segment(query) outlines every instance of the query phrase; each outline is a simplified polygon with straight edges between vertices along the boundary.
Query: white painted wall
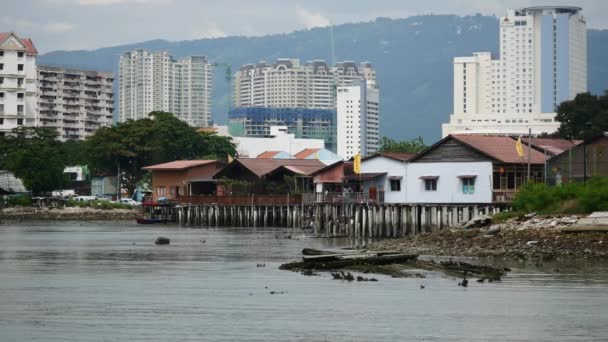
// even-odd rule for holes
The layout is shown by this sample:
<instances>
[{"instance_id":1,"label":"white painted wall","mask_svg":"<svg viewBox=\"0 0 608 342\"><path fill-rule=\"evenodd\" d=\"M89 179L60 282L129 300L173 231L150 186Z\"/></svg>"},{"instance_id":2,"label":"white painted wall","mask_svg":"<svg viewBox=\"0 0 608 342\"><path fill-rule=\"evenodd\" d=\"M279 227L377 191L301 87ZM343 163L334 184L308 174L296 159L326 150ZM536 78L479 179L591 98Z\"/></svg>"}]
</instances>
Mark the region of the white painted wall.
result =
<instances>
[{"instance_id":1,"label":"white painted wall","mask_svg":"<svg viewBox=\"0 0 608 342\"><path fill-rule=\"evenodd\" d=\"M361 166L361 173L374 173L387 172L387 175L378 180L382 186L385 193L385 203L406 203L406 164L402 162L392 159L380 156L362 161ZM392 176L401 177L401 191L391 191L390 186L389 177L394 177Z\"/></svg>"},{"instance_id":2,"label":"white painted wall","mask_svg":"<svg viewBox=\"0 0 608 342\"><path fill-rule=\"evenodd\" d=\"M406 197L405 202L410 203L491 203L492 199L492 162L476 162L456 163L452 162L426 163L416 162L407 164L407 177L404 177L406 184L405 188L406 192ZM458 175L477 175L475 183L475 192L472 194L464 194L462 191L462 182ZM436 191L426 191L424 185L424 181L419 178L425 176L438 176Z\"/></svg>"}]
</instances>

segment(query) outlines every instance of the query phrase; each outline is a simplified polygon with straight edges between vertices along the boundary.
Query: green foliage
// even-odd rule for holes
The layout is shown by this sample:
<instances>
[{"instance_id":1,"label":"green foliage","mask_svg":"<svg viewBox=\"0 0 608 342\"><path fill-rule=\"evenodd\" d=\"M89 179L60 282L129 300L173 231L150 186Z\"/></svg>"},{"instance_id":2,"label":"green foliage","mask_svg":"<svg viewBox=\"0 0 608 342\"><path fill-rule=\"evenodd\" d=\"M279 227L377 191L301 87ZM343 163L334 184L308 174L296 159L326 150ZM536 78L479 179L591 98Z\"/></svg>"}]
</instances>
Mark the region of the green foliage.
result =
<instances>
[{"instance_id":1,"label":"green foliage","mask_svg":"<svg viewBox=\"0 0 608 342\"><path fill-rule=\"evenodd\" d=\"M493 223L501 223L506 221L512 218L516 218L521 217L525 215L523 212L517 211L505 211L496 214L492 216L492 219Z\"/></svg>"},{"instance_id":2,"label":"green foliage","mask_svg":"<svg viewBox=\"0 0 608 342\"><path fill-rule=\"evenodd\" d=\"M73 166L86 165L88 161L86 154L85 142L80 140L67 140L61 144L61 148L60 148L64 162L68 166Z\"/></svg>"},{"instance_id":3,"label":"green foliage","mask_svg":"<svg viewBox=\"0 0 608 342\"><path fill-rule=\"evenodd\" d=\"M199 133L185 122L166 112L150 112L149 118L117 124L116 126L100 128L84 142L89 166L92 170L113 173L122 172L121 182L131 194L144 176L145 172L141 167L182 159L195 159L207 156L222 156L236 154L235 146L228 137L220 137L214 134Z\"/></svg>"},{"instance_id":4,"label":"green foliage","mask_svg":"<svg viewBox=\"0 0 608 342\"><path fill-rule=\"evenodd\" d=\"M7 202L8 206L18 206L31 207L33 202L32 203L32 199L30 196L18 195L13 195L8 198Z\"/></svg>"},{"instance_id":5,"label":"green foliage","mask_svg":"<svg viewBox=\"0 0 608 342\"><path fill-rule=\"evenodd\" d=\"M525 212L537 212L543 214L577 214L590 213L594 211L608 210L608 179L604 178L593 178L585 184L581 183L569 183L562 186L550 187L540 184L529 185L520 190L517 194L513 204L514 211Z\"/></svg>"},{"instance_id":6,"label":"green foliage","mask_svg":"<svg viewBox=\"0 0 608 342\"><path fill-rule=\"evenodd\" d=\"M112 202L108 200L79 201L74 200L69 198L66 202L66 207L70 207L92 208L105 210L122 209L132 209L133 207L127 204L117 203Z\"/></svg>"},{"instance_id":7,"label":"green foliage","mask_svg":"<svg viewBox=\"0 0 608 342\"><path fill-rule=\"evenodd\" d=\"M13 172L16 176L22 180L26 188L36 195L62 188L68 180L63 172L66 165L61 150L61 144L57 139L57 133L53 130L43 128L19 127L13 130L11 135L4 137L0 143L3 151L1 167L5 168Z\"/></svg>"},{"instance_id":8,"label":"green foliage","mask_svg":"<svg viewBox=\"0 0 608 342\"><path fill-rule=\"evenodd\" d=\"M382 137L380 140L380 145L379 152L385 152L408 153L418 153L422 151L427 148L423 141L422 137L417 138L409 141L405 140L401 141L398 141L388 137Z\"/></svg>"},{"instance_id":9,"label":"green foliage","mask_svg":"<svg viewBox=\"0 0 608 342\"><path fill-rule=\"evenodd\" d=\"M582 93L577 95L574 100L562 102L557 109L557 114L556 118L561 124L558 130L558 135L564 138L573 139L585 139L599 134L608 130L608 91L605 91L603 95L598 96L587 93Z\"/></svg>"}]
</instances>

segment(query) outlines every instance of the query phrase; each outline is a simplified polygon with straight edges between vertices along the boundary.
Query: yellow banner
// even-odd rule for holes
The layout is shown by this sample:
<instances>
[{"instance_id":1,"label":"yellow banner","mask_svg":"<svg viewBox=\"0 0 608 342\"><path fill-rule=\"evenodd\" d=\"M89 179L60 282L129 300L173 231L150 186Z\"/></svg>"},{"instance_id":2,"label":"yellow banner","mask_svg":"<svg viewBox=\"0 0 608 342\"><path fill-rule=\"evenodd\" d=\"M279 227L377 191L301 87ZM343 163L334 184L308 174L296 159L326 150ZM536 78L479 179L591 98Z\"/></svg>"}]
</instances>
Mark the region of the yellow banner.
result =
<instances>
[{"instance_id":1,"label":"yellow banner","mask_svg":"<svg viewBox=\"0 0 608 342\"><path fill-rule=\"evenodd\" d=\"M524 156L523 145L521 140L521 136L520 136L517 141L516 144L516 149L518 156L522 157Z\"/></svg>"},{"instance_id":2,"label":"yellow banner","mask_svg":"<svg viewBox=\"0 0 608 342\"><path fill-rule=\"evenodd\" d=\"M358 154L354 156L354 173L356 174L360 174L361 172L361 156L362 155Z\"/></svg>"}]
</instances>

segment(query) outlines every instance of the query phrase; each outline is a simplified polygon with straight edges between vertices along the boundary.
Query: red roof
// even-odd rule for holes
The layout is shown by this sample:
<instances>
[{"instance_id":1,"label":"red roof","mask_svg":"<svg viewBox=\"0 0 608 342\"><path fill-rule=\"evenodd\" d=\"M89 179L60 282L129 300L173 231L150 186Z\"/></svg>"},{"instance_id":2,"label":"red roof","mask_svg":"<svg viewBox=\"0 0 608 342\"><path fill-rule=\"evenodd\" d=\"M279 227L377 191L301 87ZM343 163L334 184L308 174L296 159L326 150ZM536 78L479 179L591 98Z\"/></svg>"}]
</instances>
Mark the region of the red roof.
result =
<instances>
[{"instance_id":1,"label":"red roof","mask_svg":"<svg viewBox=\"0 0 608 342\"><path fill-rule=\"evenodd\" d=\"M537 148L539 151L546 150L549 155L556 155L568 150L573 147L581 143L583 141L579 140L556 139L552 138L532 138L532 146ZM527 146L528 139L523 136L522 140ZM518 138L512 137L516 140Z\"/></svg>"},{"instance_id":2,"label":"red roof","mask_svg":"<svg viewBox=\"0 0 608 342\"><path fill-rule=\"evenodd\" d=\"M217 162L214 160L178 160L176 161L144 167L143 166L142 170L152 170L159 171L168 170L166 171L173 170L182 170L197 166L209 164Z\"/></svg>"},{"instance_id":3,"label":"red roof","mask_svg":"<svg viewBox=\"0 0 608 342\"><path fill-rule=\"evenodd\" d=\"M305 171L307 175L326 166L318 160L314 159L299 160L297 159L271 159L249 158L239 158L231 163L228 167L223 170L224 172L235 163L239 163L259 177L261 177L269 173L282 166L293 166Z\"/></svg>"},{"instance_id":4,"label":"red roof","mask_svg":"<svg viewBox=\"0 0 608 342\"><path fill-rule=\"evenodd\" d=\"M381 156L391 159L399 161L404 162L415 156L417 154L409 153L385 152L380 152L373 155L363 158L363 160L373 159L373 158Z\"/></svg>"},{"instance_id":5,"label":"red roof","mask_svg":"<svg viewBox=\"0 0 608 342\"><path fill-rule=\"evenodd\" d=\"M257 156L257 158L262 159L271 159L275 157L281 151L265 151Z\"/></svg>"},{"instance_id":6,"label":"red roof","mask_svg":"<svg viewBox=\"0 0 608 342\"><path fill-rule=\"evenodd\" d=\"M507 136L464 135L450 135L450 137L467 145L491 158L503 163L521 163L528 162L528 156L530 152L530 164L545 164L545 158L544 154L534 149L528 148L525 137L522 139L524 156L520 157L517 152L516 147L517 141Z\"/></svg>"},{"instance_id":7,"label":"red roof","mask_svg":"<svg viewBox=\"0 0 608 342\"><path fill-rule=\"evenodd\" d=\"M11 32L0 32L0 44L2 43L12 35L17 39L25 46L26 52L29 55L36 55L38 54L37 50L34 45L33 41L29 38L19 38L15 33Z\"/></svg>"},{"instance_id":8,"label":"red roof","mask_svg":"<svg viewBox=\"0 0 608 342\"><path fill-rule=\"evenodd\" d=\"M305 159L322 149L319 148L307 148L297 153L294 157L297 159Z\"/></svg>"}]
</instances>

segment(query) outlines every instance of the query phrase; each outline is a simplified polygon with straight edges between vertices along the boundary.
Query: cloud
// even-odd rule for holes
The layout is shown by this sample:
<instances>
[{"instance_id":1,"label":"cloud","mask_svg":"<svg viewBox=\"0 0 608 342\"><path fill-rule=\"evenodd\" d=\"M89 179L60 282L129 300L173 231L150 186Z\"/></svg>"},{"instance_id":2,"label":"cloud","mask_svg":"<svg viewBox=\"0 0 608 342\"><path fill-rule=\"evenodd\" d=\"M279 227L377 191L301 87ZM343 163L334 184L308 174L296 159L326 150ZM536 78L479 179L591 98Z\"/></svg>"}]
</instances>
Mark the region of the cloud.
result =
<instances>
[{"instance_id":1,"label":"cloud","mask_svg":"<svg viewBox=\"0 0 608 342\"><path fill-rule=\"evenodd\" d=\"M73 30L74 26L68 23L52 23L44 26L45 31L52 33L64 33Z\"/></svg>"},{"instance_id":2,"label":"cloud","mask_svg":"<svg viewBox=\"0 0 608 342\"><path fill-rule=\"evenodd\" d=\"M47 2L63 4L67 3L79 5L84 6L108 6L120 4L137 4L146 5L150 4L163 5L167 5L172 4L175 0L46 0Z\"/></svg>"},{"instance_id":3,"label":"cloud","mask_svg":"<svg viewBox=\"0 0 608 342\"><path fill-rule=\"evenodd\" d=\"M325 17L319 12L313 12L299 6L296 7L296 13L300 21L300 22L304 24L306 28L323 27L330 26L331 24L329 19Z\"/></svg>"},{"instance_id":4,"label":"cloud","mask_svg":"<svg viewBox=\"0 0 608 342\"><path fill-rule=\"evenodd\" d=\"M226 37L227 33L220 28L215 22L212 22L207 24L207 26L201 29L196 30L191 34L191 38L193 39L210 38L215 38Z\"/></svg>"}]
</instances>

